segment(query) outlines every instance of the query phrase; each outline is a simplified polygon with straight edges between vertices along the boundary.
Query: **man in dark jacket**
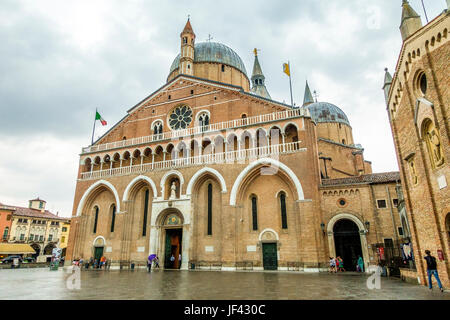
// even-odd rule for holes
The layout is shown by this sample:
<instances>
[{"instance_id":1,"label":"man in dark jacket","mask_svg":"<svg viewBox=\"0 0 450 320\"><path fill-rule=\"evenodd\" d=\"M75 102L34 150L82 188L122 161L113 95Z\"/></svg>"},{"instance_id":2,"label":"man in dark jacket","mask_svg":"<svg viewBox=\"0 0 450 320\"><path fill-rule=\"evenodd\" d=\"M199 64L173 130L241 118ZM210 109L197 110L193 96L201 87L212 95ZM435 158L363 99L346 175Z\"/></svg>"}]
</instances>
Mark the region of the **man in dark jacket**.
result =
<instances>
[{"instance_id":1,"label":"man in dark jacket","mask_svg":"<svg viewBox=\"0 0 450 320\"><path fill-rule=\"evenodd\" d=\"M443 292L444 291L439 277L437 269L437 265L435 257L431 256L431 252L428 250L425 251L426 255L425 258L427 265L427 271L428 277L429 289L432 290L432 275L434 275L436 279L441 292Z\"/></svg>"}]
</instances>

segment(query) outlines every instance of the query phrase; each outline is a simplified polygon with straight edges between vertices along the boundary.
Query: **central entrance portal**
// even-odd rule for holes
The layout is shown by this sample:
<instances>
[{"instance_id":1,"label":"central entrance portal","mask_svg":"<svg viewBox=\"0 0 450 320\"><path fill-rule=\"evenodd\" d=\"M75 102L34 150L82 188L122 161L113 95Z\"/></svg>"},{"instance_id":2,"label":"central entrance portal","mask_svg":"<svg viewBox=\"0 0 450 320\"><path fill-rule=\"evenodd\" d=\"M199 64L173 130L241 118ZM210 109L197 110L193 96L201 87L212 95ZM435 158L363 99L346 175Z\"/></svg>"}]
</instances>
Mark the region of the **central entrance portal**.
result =
<instances>
[{"instance_id":1,"label":"central entrance portal","mask_svg":"<svg viewBox=\"0 0 450 320\"><path fill-rule=\"evenodd\" d=\"M164 268L167 269L179 269L181 265L181 254L182 250L181 246L182 242L182 228L176 229L166 229L165 243L165 247Z\"/></svg>"},{"instance_id":2,"label":"central entrance portal","mask_svg":"<svg viewBox=\"0 0 450 320\"><path fill-rule=\"evenodd\" d=\"M103 249L105 248L101 247L94 247L94 258L96 261L97 259L99 263L100 261L100 260L103 255Z\"/></svg>"},{"instance_id":3,"label":"central entrance portal","mask_svg":"<svg viewBox=\"0 0 450 320\"><path fill-rule=\"evenodd\" d=\"M335 223L333 230L335 243L336 257L340 256L344 262L344 267L346 271L356 271L356 266L359 256L363 257L362 253L361 240L358 226L352 221L348 219L341 219Z\"/></svg>"},{"instance_id":4,"label":"central entrance portal","mask_svg":"<svg viewBox=\"0 0 450 320\"><path fill-rule=\"evenodd\" d=\"M264 243L262 244L263 256L263 264L264 270L277 270L278 267L277 262L277 244L275 243Z\"/></svg>"}]
</instances>

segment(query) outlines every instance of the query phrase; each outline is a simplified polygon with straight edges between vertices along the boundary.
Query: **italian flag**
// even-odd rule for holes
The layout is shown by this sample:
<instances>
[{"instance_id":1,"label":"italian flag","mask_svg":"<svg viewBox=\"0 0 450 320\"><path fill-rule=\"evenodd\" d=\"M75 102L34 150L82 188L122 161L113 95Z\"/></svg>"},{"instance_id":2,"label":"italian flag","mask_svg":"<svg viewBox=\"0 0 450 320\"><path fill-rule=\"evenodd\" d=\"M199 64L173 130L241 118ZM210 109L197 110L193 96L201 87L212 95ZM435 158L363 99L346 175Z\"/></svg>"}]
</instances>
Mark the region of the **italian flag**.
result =
<instances>
[{"instance_id":1,"label":"italian flag","mask_svg":"<svg viewBox=\"0 0 450 320\"><path fill-rule=\"evenodd\" d=\"M107 125L107 121L103 119L99 113L98 112L97 110L96 113L95 120L100 120L100 121L103 126Z\"/></svg>"}]
</instances>

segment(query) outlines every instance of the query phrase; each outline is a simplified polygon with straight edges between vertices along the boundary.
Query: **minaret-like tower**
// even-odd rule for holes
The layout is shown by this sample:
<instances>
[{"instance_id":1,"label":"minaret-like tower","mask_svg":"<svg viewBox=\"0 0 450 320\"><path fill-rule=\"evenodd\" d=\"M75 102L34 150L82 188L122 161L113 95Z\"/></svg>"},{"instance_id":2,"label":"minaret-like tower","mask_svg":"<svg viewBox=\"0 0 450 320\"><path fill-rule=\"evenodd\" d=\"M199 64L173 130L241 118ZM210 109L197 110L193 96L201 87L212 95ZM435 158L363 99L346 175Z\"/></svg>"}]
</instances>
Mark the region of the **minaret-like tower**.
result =
<instances>
[{"instance_id":1,"label":"minaret-like tower","mask_svg":"<svg viewBox=\"0 0 450 320\"><path fill-rule=\"evenodd\" d=\"M181 41L181 45L179 70L179 74L194 75L194 54L195 38L195 34L190 23L189 17L188 20L184 28L184 29L180 35Z\"/></svg>"},{"instance_id":2,"label":"minaret-like tower","mask_svg":"<svg viewBox=\"0 0 450 320\"><path fill-rule=\"evenodd\" d=\"M307 80L306 83L304 97L303 106L306 106L310 104L314 103L314 100L310 90Z\"/></svg>"},{"instance_id":3,"label":"minaret-like tower","mask_svg":"<svg viewBox=\"0 0 450 320\"><path fill-rule=\"evenodd\" d=\"M390 88L392 84L392 77L387 68L385 70L384 84L382 89L383 89L385 97L386 104L388 104L389 100L389 94Z\"/></svg>"},{"instance_id":4,"label":"minaret-like tower","mask_svg":"<svg viewBox=\"0 0 450 320\"><path fill-rule=\"evenodd\" d=\"M257 52L258 51L255 47L254 51L255 57L252 76L251 78L252 84L251 92L262 97L269 99L271 99L271 97L267 90L265 86L265 77L263 73L258 59Z\"/></svg>"},{"instance_id":5,"label":"minaret-like tower","mask_svg":"<svg viewBox=\"0 0 450 320\"><path fill-rule=\"evenodd\" d=\"M422 28L422 23L420 17L414 9L409 4L408 0L403 0L402 8L403 6L402 15L400 29L403 41L404 41L410 36L418 30Z\"/></svg>"}]
</instances>

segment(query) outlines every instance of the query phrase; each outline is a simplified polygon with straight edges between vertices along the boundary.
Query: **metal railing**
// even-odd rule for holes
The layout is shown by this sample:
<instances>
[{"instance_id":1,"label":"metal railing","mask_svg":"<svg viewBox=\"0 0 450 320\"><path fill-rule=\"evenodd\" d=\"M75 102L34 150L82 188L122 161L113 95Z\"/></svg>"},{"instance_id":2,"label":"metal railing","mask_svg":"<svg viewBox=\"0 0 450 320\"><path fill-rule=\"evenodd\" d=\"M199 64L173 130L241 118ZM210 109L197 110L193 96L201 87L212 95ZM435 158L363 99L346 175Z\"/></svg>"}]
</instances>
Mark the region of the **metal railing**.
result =
<instances>
[{"instance_id":1,"label":"metal railing","mask_svg":"<svg viewBox=\"0 0 450 320\"><path fill-rule=\"evenodd\" d=\"M248 159L254 159L283 154L288 154L298 152L306 151L306 148L300 148L300 141L295 142L266 146L255 148L224 152L220 153L215 153L177 159L126 166L82 173L81 175L81 179L97 179L106 177L133 174L138 174L144 172L162 170L185 167L196 166L207 164L229 163L233 163L237 161L244 161Z\"/></svg>"},{"instance_id":2,"label":"metal railing","mask_svg":"<svg viewBox=\"0 0 450 320\"><path fill-rule=\"evenodd\" d=\"M309 116L309 111L306 109L299 108L261 115L240 119L231 120L212 124L205 126L198 126L180 130L170 131L162 133L130 139L113 142L109 143L94 145L82 148L82 154L87 153L102 151L118 148L150 143L158 141L202 134L229 129L253 125L261 123L276 121L305 116Z\"/></svg>"}]
</instances>

